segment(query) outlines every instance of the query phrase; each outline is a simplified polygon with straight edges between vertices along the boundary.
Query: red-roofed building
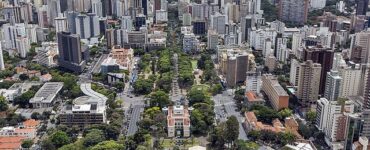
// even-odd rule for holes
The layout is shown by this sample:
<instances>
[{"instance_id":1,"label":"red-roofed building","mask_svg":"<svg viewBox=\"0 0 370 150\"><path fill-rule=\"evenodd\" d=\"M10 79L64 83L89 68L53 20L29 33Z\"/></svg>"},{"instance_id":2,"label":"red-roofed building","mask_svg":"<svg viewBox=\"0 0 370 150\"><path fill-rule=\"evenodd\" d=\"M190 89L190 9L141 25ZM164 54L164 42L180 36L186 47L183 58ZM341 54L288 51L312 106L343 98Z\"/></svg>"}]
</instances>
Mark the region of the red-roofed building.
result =
<instances>
[{"instance_id":1,"label":"red-roofed building","mask_svg":"<svg viewBox=\"0 0 370 150\"><path fill-rule=\"evenodd\" d=\"M0 149L3 150L16 150L21 149L21 147L22 141L26 139L26 137L20 136L16 136L14 137L0 137Z\"/></svg>"},{"instance_id":2,"label":"red-roofed building","mask_svg":"<svg viewBox=\"0 0 370 150\"><path fill-rule=\"evenodd\" d=\"M38 127L40 123L41 122L34 119L29 119L23 122L23 126L21 127L26 128L36 128L34 129L38 128Z\"/></svg>"},{"instance_id":3,"label":"red-roofed building","mask_svg":"<svg viewBox=\"0 0 370 150\"><path fill-rule=\"evenodd\" d=\"M189 137L190 135L190 115L189 110L187 106L175 105L177 106L169 106L169 108L164 108L165 111L167 111L167 123L168 137L176 137L174 136Z\"/></svg>"}]
</instances>

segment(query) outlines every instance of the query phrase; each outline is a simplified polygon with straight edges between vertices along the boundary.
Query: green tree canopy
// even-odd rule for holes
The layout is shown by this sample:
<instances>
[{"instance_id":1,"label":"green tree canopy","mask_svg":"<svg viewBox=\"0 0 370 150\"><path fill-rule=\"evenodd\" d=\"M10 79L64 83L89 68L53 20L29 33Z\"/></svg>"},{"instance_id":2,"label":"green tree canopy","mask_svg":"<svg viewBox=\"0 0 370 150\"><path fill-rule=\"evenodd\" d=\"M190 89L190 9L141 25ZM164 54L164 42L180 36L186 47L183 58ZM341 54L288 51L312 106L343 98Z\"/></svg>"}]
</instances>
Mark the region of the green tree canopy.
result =
<instances>
[{"instance_id":1,"label":"green tree canopy","mask_svg":"<svg viewBox=\"0 0 370 150\"><path fill-rule=\"evenodd\" d=\"M33 144L33 140L27 139L29 140L24 140L21 145L23 149L24 148L31 148L31 147Z\"/></svg>"},{"instance_id":2,"label":"green tree canopy","mask_svg":"<svg viewBox=\"0 0 370 150\"><path fill-rule=\"evenodd\" d=\"M122 144L120 144L112 140L108 141L104 141L99 143L90 149L93 150L120 150L124 149L124 145Z\"/></svg>"},{"instance_id":3,"label":"green tree canopy","mask_svg":"<svg viewBox=\"0 0 370 150\"><path fill-rule=\"evenodd\" d=\"M93 146L105 140L105 138L104 134L102 130L94 129L92 129L85 137L83 143L84 146L88 147Z\"/></svg>"},{"instance_id":4,"label":"green tree canopy","mask_svg":"<svg viewBox=\"0 0 370 150\"><path fill-rule=\"evenodd\" d=\"M150 99L150 104L152 107L156 106L161 108L166 107L170 102L169 97L168 93L167 95L164 91L159 90L159 91L152 92L149 97Z\"/></svg>"},{"instance_id":5,"label":"green tree canopy","mask_svg":"<svg viewBox=\"0 0 370 150\"><path fill-rule=\"evenodd\" d=\"M8 108L8 103L5 98L6 97L4 97L0 95L0 111L6 111Z\"/></svg>"},{"instance_id":6,"label":"green tree canopy","mask_svg":"<svg viewBox=\"0 0 370 150\"><path fill-rule=\"evenodd\" d=\"M51 135L51 137L50 138L52 143L53 143L54 146L58 148L63 146L64 145L69 144L71 141L67 134L64 132L59 130L55 132Z\"/></svg>"}]
</instances>

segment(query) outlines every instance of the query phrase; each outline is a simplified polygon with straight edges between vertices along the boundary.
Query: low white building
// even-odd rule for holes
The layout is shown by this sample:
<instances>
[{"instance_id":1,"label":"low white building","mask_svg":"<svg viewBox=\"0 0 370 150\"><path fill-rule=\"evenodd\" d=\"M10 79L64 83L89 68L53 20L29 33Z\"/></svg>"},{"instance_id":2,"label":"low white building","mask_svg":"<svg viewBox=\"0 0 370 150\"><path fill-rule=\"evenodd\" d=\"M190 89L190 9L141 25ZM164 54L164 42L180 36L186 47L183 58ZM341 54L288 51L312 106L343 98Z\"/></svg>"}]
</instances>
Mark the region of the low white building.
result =
<instances>
[{"instance_id":1,"label":"low white building","mask_svg":"<svg viewBox=\"0 0 370 150\"><path fill-rule=\"evenodd\" d=\"M12 102L17 95L18 91L17 93L17 90L0 89L0 96L6 97L5 98L5 100L9 101L7 102Z\"/></svg>"}]
</instances>

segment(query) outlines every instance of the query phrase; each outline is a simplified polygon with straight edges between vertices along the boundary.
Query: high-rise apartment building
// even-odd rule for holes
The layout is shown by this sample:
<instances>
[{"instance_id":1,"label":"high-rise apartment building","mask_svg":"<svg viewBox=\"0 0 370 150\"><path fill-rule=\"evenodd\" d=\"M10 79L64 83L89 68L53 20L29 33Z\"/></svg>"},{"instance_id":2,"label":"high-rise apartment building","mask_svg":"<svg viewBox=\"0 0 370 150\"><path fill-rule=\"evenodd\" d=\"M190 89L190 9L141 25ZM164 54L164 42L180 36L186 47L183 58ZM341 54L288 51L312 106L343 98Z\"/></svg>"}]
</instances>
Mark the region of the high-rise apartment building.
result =
<instances>
[{"instance_id":1,"label":"high-rise apartment building","mask_svg":"<svg viewBox=\"0 0 370 150\"><path fill-rule=\"evenodd\" d=\"M55 23L55 29L57 33L59 32L66 31L67 33L68 29L67 18L65 17L58 17L54 19Z\"/></svg>"},{"instance_id":2,"label":"high-rise apartment building","mask_svg":"<svg viewBox=\"0 0 370 150\"><path fill-rule=\"evenodd\" d=\"M263 74L262 77L262 90L268 97L270 102L275 110L279 110L284 108L288 108L289 102L289 96L283 88L279 83L276 77L270 74Z\"/></svg>"},{"instance_id":3,"label":"high-rise apartment building","mask_svg":"<svg viewBox=\"0 0 370 150\"><path fill-rule=\"evenodd\" d=\"M248 71L246 74L246 78L245 83L246 81L246 86L245 90L248 91L252 91L256 93L259 93L261 89L261 72L256 70L252 71Z\"/></svg>"},{"instance_id":4,"label":"high-rise apartment building","mask_svg":"<svg viewBox=\"0 0 370 150\"><path fill-rule=\"evenodd\" d=\"M366 63L370 62L370 32L368 31L362 31L364 32L355 33L354 37L352 38L351 45L351 49L350 47L351 52L348 54L351 56L349 56L351 60L357 63Z\"/></svg>"},{"instance_id":5,"label":"high-rise apartment building","mask_svg":"<svg viewBox=\"0 0 370 150\"><path fill-rule=\"evenodd\" d=\"M321 64L322 70L321 72L319 94L323 95L325 90L325 87L327 72L329 72L332 68L334 56L334 50L330 48L324 48L317 46L315 47L309 47L305 49L304 53L304 57L303 59L304 61L311 60L315 63L317 63Z\"/></svg>"},{"instance_id":6,"label":"high-rise apartment building","mask_svg":"<svg viewBox=\"0 0 370 150\"><path fill-rule=\"evenodd\" d=\"M291 60L290 75L289 80L290 84L294 86L298 86L299 79L299 75L300 63L297 59L293 59Z\"/></svg>"},{"instance_id":7,"label":"high-rise apartment building","mask_svg":"<svg viewBox=\"0 0 370 150\"><path fill-rule=\"evenodd\" d=\"M324 97L330 101L336 101L339 96L341 88L342 79L339 75L339 72L336 70L332 70L329 72L327 72L327 76L325 88Z\"/></svg>"},{"instance_id":8,"label":"high-rise apartment building","mask_svg":"<svg viewBox=\"0 0 370 150\"><path fill-rule=\"evenodd\" d=\"M341 142L345 140L347 123L347 118L346 113L353 113L354 111L354 105L352 101L348 101L348 100L344 102L336 101L330 101L324 98L322 98L317 101L317 106L316 113L317 111L316 126L317 126L319 130L323 131L325 134L326 141L329 146L332 146L332 143L339 142Z\"/></svg>"},{"instance_id":9,"label":"high-rise apartment building","mask_svg":"<svg viewBox=\"0 0 370 150\"><path fill-rule=\"evenodd\" d=\"M311 0L310 3L311 8L316 9L320 9L324 8L326 4L326 0Z\"/></svg>"},{"instance_id":10,"label":"high-rise apartment building","mask_svg":"<svg viewBox=\"0 0 370 150\"><path fill-rule=\"evenodd\" d=\"M219 13L215 13L217 14L211 16L211 28L217 32L219 34L226 34L226 16Z\"/></svg>"},{"instance_id":11,"label":"high-rise apartment building","mask_svg":"<svg viewBox=\"0 0 370 150\"><path fill-rule=\"evenodd\" d=\"M368 11L369 0L357 0L355 1L356 5L356 15L366 15L367 9Z\"/></svg>"},{"instance_id":12,"label":"high-rise apartment building","mask_svg":"<svg viewBox=\"0 0 370 150\"><path fill-rule=\"evenodd\" d=\"M307 19L309 6L310 0L280 0L278 4L278 15L279 19L285 22L290 22L298 24L302 24L306 23Z\"/></svg>"},{"instance_id":13,"label":"high-rise apartment building","mask_svg":"<svg viewBox=\"0 0 370 150\"><path fill-rule=\"evenodd\" d=\"M339 74L342 78L341 84L341 88L340 92L339 97L344 97L359 95L360 93L360 88L361 76L362 72L359 64L355 64L350 62L351 63L347 65L349 66L340 67L339 70L338 68Z\"/></svg>"},{"instance_id":14,"label":"high-rise apartment building","mask_svg":"<svg viewBox=\"0 0 370 150\"><path fill-rule=\"evenodd\" d=\"M305 107L311 107L311 105L315 103L319 96L320 75L322 71L322 69L321 65L317 63L313 63L313 61L309 60L305 62L300 64L299 70L298 89L296 95L298 98L301 104Z\"/></svg>"},{"instance_id":15,"label":"high-rise apartment building","mask_svg":"<svg viewBox=\"0 0 370 150\"><path fill-rule=\"evenodd\" d=\"M60 32L57 34L58 38L58 44L59 56L58 60L59 66L72 71L77 72L82 72L83 69L85 65L85 61L81 58L83 58L82 54L80 38L79 35L73 34L69 32Z\"/></svg>"},{"instance_id":16,"label":"high-rise apartment building","mask_svg":"<svg viewBox=\"0 0 370 150\"><path fill-rule=\"evenodd\" d=\"M5 66L3 56L3 52L2 47L0 42L0 70L5 70Z\"/></svg>"},{"instance_id":17,"label":"high-rise apartment building","mask_svg":"<svg viewBox=\"0 0 370 150\"><path fill-rule=\"evenodd\" d=\"M213 30L208 30L207 35L208 33L207 39L208 37L207 44L207 48L210 49L214 50L216 49L219 42L218 41L218 34Z\"/></svg>"}]
</instances>

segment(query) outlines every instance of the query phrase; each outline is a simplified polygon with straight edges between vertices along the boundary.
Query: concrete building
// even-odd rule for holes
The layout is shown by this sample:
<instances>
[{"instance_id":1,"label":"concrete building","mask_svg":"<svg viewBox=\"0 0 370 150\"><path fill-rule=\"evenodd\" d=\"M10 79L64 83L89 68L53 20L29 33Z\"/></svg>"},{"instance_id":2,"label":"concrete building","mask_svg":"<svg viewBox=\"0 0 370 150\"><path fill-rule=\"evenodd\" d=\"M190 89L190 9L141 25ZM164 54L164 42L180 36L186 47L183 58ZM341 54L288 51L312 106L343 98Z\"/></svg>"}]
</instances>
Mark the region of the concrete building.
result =
<instances>
[{"instance_id":1,"label":"concrete building","mask_svg":"<svg viewBox=\"0 0 370 150\"><path fill-rule=\"evenodd\" d=\"M199 51L199 41L193 33L189 34L185 34L183 38L183 51L187 53L194 51Z\"/></svg>"},{"instance_id":2,"label":"concrete building","mask_svg":"<svg viewBox=\"0 0 370 150\"><path fill-rule=\"evenodd\" d=\"M324 8L326 4L326 0L311 0L310 3L311 8L316 9L320 9Z\"/></svg>"},{"instance_id":3,"label":"concrete building","mask_svg":"<svg viewBox=\"0 0 370 150\"><path fill-rule=\"evenodd\" d=\"M56 57L59 53L58 49L58 45L57 43L49 42L43 42L42 45L42 47L37 47L36 50L37 54L36 56L38 64L48 67L58 66L57 65L57 61Z\"/></svg>"},{"instance_id":4,"label":"concrete building","mask_svg":"<svg viewBox=\"0 0 370 150\"><path fill-rule=\"evenodd\" d=\"M349 56L351 60L357 63L369 63L370 61L370 32L368 31L362 31L364 32L355 33L354 37L352 38L350 52L349 51Z\"/></svg>"},{"instance_id":5,"label":"concrete building","mask_svg":"<svg viewBox=\"0 0 370 150\"><path fill-rule=\"evenodd\" d=\"M217 14L211 16L211 22L210 20L211 29L215 30L218 34L226 34L226 16L219 13L215 13Z\"/></svg>"},{"instance_id":6,"label":"concrete building","mask_svg":"<svg viewBox=\"0 0 370 150\"><path fill-rule=\"evenodd\" d=\"M278 81L276 77L270 74L266 74L262 75L262 90L268 97L270 102L275 110L279 110L285 108L287 108L289 103L289 96L286 92L281 86Z\"/></svg>"},{"instance_id":7,"label":"concrete building","mask_svg":"<svg viewBox=\"0 0 370 150\"><path fill-rule=\"evenodd\" d=\"M305 49L304 54L304 56L303 61L312 60L313 63L317 63L321 64L322 72L321 70L320 81L320 87L319 94L323 95L325 90L325 86L327 73L328 72L332 69L334 57L334 50L330 48L324 48L320 46L313 47L309 46Z\"/></svg>"},{"instance_id":8,"label":"concrete building","mask_svg":"<svg viewBox=\"0 0 370 150\"><path fill-rule=\"evenodd\" d=\"M84 14L82 14L78 15L75 19L76 27L76 34L81 35L79 36L83 39L86 39L91 37L91 31L89 18L88 16Z\"/></svg>"},{"instance_id":9,"label":"concrete building","mask_svg":"<svg viewBox=\"0 0 370 150\"><path fill-rule=\"evenodd\" d=\"M340 94L342 79L339 75L339 72L335 69L328 72L327 71L327 76L325 88L324 97L330 101L336 101L338 98Z\"/></svg>"},{"instance_id":10,"label":"concrete building","mask_svg":"<svg viewBox=\"0 0 370 150\"><path fill-rule=\"evenodd\" d=\"M96 92L91 89L91 84L89 83L83 83L80 85L81 91L87 96L83 96L79 97L73 101L73 105L68 105L64 106L64 107L59 115L59 119L60 123L66 125L70 127L75 125L81 127L85 127L91 125L97 124L106 123L106 102L108 98L101 94Z\"/></svg>"},{"instance_id":11,"label":"concrete building","mask_svg":"<svg viewBox=\"0 0 370 150\"><path fill-rule=\"evenodd\" d=\"M208 49L216 50L214 49L216 49L218 44L219 44L218 40L218 36L217 32L216 32L213 30L208 30L207 36L208 40L207 41L207 45Z\"/></svg>"},{"instance_id":12,"label":"concrete building","mask_svg":"<svg viewBox=\"0 0 370 150\"><path fill-rule=\"evenodd\" d=\"M143 28L139 31L133 31L127 32L128 42L132 48L145 48L146 43L147 45L147 39L148 41L147 36L148 36L147 33L146 29L143 29Z\"/></svg>"},{"instance_id":13,"label":"concrete building","mask_svg":"<svg viewBox=\"0 0 370 150\"><path fill-rule=\"evenodd\" d=\"M18 96L18 91L16 90L0 89L0 96L3 96L4 97L6 101L10 102L14 102L13 101L16 96Z\"/></svg>"},{"instance_id":14,"label":"concrete building","mask_svg":"<svg viewBox=\"0 0 370 150\"><path fill-rule=\"evenodd\" d=\"M0 44L0 71L3 70L5 70L4 58L3 57L3 52L1 42Z\"/></svg>"},{"instance_id":15,"label":"concrete building","mask_svg":"<svg viewBox=\"0 0 370 150\"><path fill-rule=\"evenodd\" d=\"M339 74L342 78L340 94L339 96L341 97L345 97L359 95L360 89L360 85L362 72L359 64L356 64L352 63L347 66L339 68Z\"/></svg>"},{"instance_id":16,"label":"concrete building","mask_svg":"<svg viewBox=\"0 0 370 150\"><path fill-rule=\"evenodd\" d=\"M26 37L17 37L15 41L16 43L16 47L18 55L22 58L26 58L30 48L31 48L29 41L30 40Z\"/></svg>"},{"instance_id":17,"label":"concrete building","mask_svg":"<svg viewBox=\"0 0 370 150\"><path fill-rule=\"evenodd\" d=\"M369 0L357 0L355 1L356 5L356 15L366 15L367 9L368 11Z\"/></svg>"},{"instance_id":18,"label":"concrete building","mask_svg":"<svg viewBox=\"0 0 370 150\"><path fill-rule=\"evenodd\" d=\"M247 89L245 93L244 97L245 96L244 100L245 104L247 107L248 108L252 107L254 105L265 105L265 101L262 94L251 91L247 91Z\"/></svg>"},{"instance_id":19,"label":"concrete building","mask_svg":"<svg viewBox=\"0 0 370 150\"><path fill-rule=\"evenodd\" d=\"M113 84L119 82L124 83L125 81L125 74L121 73L107 73L107 80L109 84Z\"/></svg>"},{"instance_id":20,"label":"concrete building","mask_svg":"<svg viewBox=\"0 0 370 150\"><path fill-rule=\"evenodd\" d=\"M227 86L232 87L233 87L238 83L242 83L245 81L246 77L246 72L253 68L254 62L254 57L250 54L246 52L238 52L228 51L228 52L221 54L220 59L219 57L220 71L225 77Z\"/></svg>"},{"instance_id":21,"label":"concrete building","mask_svg":"<svg viewBox=\"0 0 370 150\"><path fill-rule=\"evenodd\" d=\"M184 13L183 15L182 22L183 26L190 26L192 22L192 17L190 13Z\"/></svg>"},{"instance_id":22,"label":"concrete building","mask_svg":"<svg viewBox=\"0 0 370 150\"><path fill-rule=\"evenodd\" d=\"M167 125L168 137L179 137L177 136L184 137L189 137L190 135L190 125L191 127L190 118L190 111L193 109L191 108L186 107L188 106L176 105L174 106L170 106L167 108L163 108L163 111L166 113L167 117Z\"/></svg>"},{"instance_id":23,"label":"concrete building","mask_svg":"<svg viewBox=\"0 0 370 150\"><path fill-rule=\"evenodd\" d=\"M55 25L55 31L56 33L60 32L65 31L65 32L69 30L68 29L67 18L65 17L58 17L54 19Z\"/></svg>"},{"instance_id":24,"label":"concrete building","mask_svg":"<svg viewBox=\"0 0 370 150\"><path fill-rule=\"evenodd\" d=\"M296 95L298 98L300 103L305 107L310 107L315 103L319 96L320 76L322 69L321 65L317 63L313 63L312 61L307 61L305 62L300 64L299 70L298 89Z\"/></svg>"},{"instance_id":25,"label":"concrete building","mask_svg":"<svg viewBox=\"0 0 370 150\"><path fill-rule=\"evenodd\" d=\"M69 32L61 32L57 34L58 38L58 48L59 54L58 65L69 70L77 72L82 72L82 71L85 66L85 61L81 58L83 58L83 56L81 48L81 44L79 35L73 34Z\"/></svg>"},{"instance_id":26,"label":"concrete building","mask_svg":"<svg viewBox=\"0 0 370 150\"><path fill-rule=\"evenodd\" d=\"M120 69L129 70L131 70L131 66L134 54L132 53L134 53L132 48L127 48L116 46L114 46L111 51L110 57L113 57L111 58L116 59L117 63L118 64L120 65Z\"/></svg>"},{"instance_id":27,"label":"concrete building","mask_svg":"<svg viewBox=\"0 0 370 150\"><path fill-rule=\"evenodd\" d=\"M30 104L32 104L33 108L44 108L53 107L54 104L58 97L59 92L61 91L63 86L63 82L47 82L37 91L33 98L30 99Z\"/></svg>"},{"instance_id":28,"label":"concrete building","mask_svg":"<svg viewBox=\"0 0 370 150\"><path fill-rule=\"evenodd\" d=\"M294 86L298 86L299 80L299 76L300 70L299 72L300 66L300 62L296 59L292 59L291 62L290 73L289 80L290 84Z\"/></svg>"},{"instance_id":29,"label":"concrete building","mask_svg":"<svg viewBox=\"0 0 370 150\"><path fill-rule=\"evenodd\" d=\"M246 81L246 86L245 90L248 91L252 91L258 93L260 92L261 88L262 81L261 80L261 72L259 71L248 71L246 74L246 78L245 83Z\"/></svg>"},{"instance_id":30,"label":"concrete building","mask_svg":"<svg viewBox=\"0 0 370 150\"><path fill-rule=\"evenodd\" d=\"M310 0L280 0L277 7L278 9L278 15L279 19L285 22L291 22L299 24L303 24L306 23L307 19L309 6Z\"/></svg>"},{"instance_id":31,"label":"concrete building","mask_svg":"<svg viewBox=\"0 0 370 150\"><path fill-rule=\"evenodd\" d=\"M333 147L339 144L336 142L341 142L345 140L345 133L347 121L347 117L346 114L349 113L353 113L354 111L354 105L352 101L346 101L342 102L336 101L330 101L324 98L322 98L317 101L317 107L316 112L317 110L316 126L317 126L319 130L323 131L325 134L325 140L327 144L331 147Z\"/></svg>"}]
</instances>

